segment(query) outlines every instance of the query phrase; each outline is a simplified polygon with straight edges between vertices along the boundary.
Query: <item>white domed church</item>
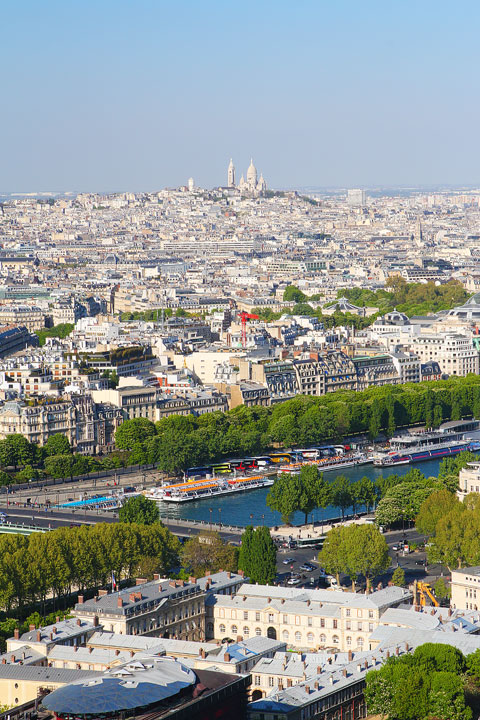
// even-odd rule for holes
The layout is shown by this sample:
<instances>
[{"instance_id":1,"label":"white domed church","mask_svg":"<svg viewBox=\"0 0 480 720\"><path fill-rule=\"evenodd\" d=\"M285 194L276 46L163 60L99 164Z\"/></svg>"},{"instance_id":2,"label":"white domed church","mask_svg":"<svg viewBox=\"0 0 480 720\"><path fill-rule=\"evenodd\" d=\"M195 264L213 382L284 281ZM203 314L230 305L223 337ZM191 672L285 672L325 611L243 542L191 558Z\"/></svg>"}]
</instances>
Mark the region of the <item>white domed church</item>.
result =
<instances>
[{"instance_id":1,"label":"white domed church","mask_svg":"<svg viewBox=\"0 0 480 720\"><path fill-rule=\"evenodd\" d=\"M227 184L229 188L237 188L240 192L255 195L261 195L266 192L267 186L262 174L258 179L257 171L252 158L248 168L245 181L244 175L241 176L238 186L235 183L235 169L232 158L228 167L227 176Z\"/></svg>"}]
</instances>

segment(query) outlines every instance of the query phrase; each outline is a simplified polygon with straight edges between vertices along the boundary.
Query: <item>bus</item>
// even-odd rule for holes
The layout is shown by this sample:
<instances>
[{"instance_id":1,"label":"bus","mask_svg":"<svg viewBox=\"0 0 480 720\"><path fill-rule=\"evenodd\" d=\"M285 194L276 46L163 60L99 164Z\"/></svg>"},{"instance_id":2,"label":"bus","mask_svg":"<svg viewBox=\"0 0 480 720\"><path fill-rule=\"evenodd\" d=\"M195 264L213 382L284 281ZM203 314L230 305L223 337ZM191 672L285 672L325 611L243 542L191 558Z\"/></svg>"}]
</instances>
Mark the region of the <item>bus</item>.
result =
<instances>
[{"instance_id":1,"label":"bus","mask_svg":"<svg viewBox=\"0 0 480 720\"><path fill-rule=\"evenodd\" d=\"M276 453L269 456L273 463L280 463L284 464L284 463L288 464L289 463L297 461L293 459L294 453L290 452L284 452L282 453Z\"/></svg>"},{"instance_id":2,"label":"bus","mask_svg":"<svg viewBox=\"0 0 480 720\"><path fill-rule=\"evenodd\" d=\"M188 468L185 472L185 478L200 478L205 477L208 475L212 475L213 470L211 465L209 466L202 466L192 467Z\"/></svg>"},{"instance_id":3,"label":"bus","mask_svg":"<svg viewBox=\"0 0 480 720\"><path fill-rule=\"evenodd\" d=\"M296 541L296 548L308 548L312 547L318 550L322 549L326 536L322 535L322 536L307 538L298 538Z\"/></svg>"},{"instance_id":4,"label":"bus","mask_svg":"<svg viewBox=\"0 0 480 720\"><path fill-rule=\"evenodd\" d=\"M226 474L231 472L231 466L229 462L223 462L225 463L220 463L212 465L212 470L214 475L219 474Z\"/></svg>"}]
</instances>

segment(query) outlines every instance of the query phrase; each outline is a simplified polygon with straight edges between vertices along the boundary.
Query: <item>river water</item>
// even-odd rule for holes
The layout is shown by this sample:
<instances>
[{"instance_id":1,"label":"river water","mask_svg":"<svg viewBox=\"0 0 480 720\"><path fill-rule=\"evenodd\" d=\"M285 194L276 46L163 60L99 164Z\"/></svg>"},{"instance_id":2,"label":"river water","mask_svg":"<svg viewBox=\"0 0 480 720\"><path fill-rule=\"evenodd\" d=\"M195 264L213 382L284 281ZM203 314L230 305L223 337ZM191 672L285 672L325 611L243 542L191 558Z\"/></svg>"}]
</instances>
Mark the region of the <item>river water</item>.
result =
<instances>
[{"instance_id":1,"label":"river water","mask_svg":"<svg viewBox=\"0 0 480 720\"><path fill-rule=\"evenodd\" d=\"M250 524L257 526L264 524L270 527L281 524L280 514L269 509L265 502L270 488L267 487L252 491L191 502L179 503L159 503L161 517L202 521L209 523L241 526L245 527ZM366 475L372 479L393 474L404 475L413 468L417 468L427 477L438 476L441 459L434 459L428 461L407 465L385 468L375 467L371 464L363 465L342 469L341 473L352 481L356 481ZM324 510L318 509L313 512L313 518L316 522L341 516L340 509L330 506ZM296 512L292 517L292 523L298 525L304 522L304 515ZM333 481L338 473L332 471L325 473L325 478Z\"/></svg>"}]
</instances>

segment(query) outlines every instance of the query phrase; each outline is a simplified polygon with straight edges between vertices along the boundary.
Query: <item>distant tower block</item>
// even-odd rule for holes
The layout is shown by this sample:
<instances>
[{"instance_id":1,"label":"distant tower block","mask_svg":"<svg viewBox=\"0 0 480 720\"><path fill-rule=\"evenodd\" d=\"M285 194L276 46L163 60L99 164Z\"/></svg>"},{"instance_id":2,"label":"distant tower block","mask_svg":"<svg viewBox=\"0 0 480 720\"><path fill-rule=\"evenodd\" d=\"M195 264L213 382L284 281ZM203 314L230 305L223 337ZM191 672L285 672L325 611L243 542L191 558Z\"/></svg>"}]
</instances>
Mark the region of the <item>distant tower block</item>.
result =
<instances>
[{"instance_id":1,"label":"distant tower block","mask_svg":"<svg viewBox=\"0 0 480 720\"><path fill-rule=\"evenodd\" d=\"M347 195L347 204L351 206L359 206L363 207L366 203L366 194L364 190L358 189L349 189Z\"/></svg>"},{"instance_id":2,"label":"distant tower block","mask_svg":"<svg viewBox=\"0 0 480 720\"><path fill-rule=\"evenodd\" d=\"M228 168L227 186L231 188L235 188L235 166L234 168L233 160L231 158Z\"/></svg>"},{"instance_id":3,"label":"distant tower block","mask_svg":"<svg viewBox=\"0 0 480 720\"><path fill-rule=\"evenodd\" d=\"M191 176L188 181L188 190L191 192L193 192L195 186L194 184L194 180Z\"/></svg>"}]
</instances>

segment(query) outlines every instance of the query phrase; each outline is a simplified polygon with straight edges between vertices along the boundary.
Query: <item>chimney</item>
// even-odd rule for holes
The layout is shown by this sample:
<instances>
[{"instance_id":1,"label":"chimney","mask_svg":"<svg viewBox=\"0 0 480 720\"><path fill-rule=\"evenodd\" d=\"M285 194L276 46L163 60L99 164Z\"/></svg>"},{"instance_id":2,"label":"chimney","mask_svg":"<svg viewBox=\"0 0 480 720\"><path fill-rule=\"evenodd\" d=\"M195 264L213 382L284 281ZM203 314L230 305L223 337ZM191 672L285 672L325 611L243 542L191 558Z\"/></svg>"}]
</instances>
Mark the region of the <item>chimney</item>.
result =
<instances>
[{"instance_id":1,"label":"chimney","mask_svg":"<svg viewBox=\"0 0 480 720\"><path fill-rule=\"evenodd\" d=\"M108 590L104 589L100 589L98 592L98 596L101 597L108 595Z\"/></svg>"},{"instance_id":2,"label":"chimney","mask_svg":"<svg viewBox=\"0 0 480 720\"><path fill-rule=\"evenodd\" d=\"M200 649L200 657L203 659L207 658L206 657L206 653L203 647L201 648Z\"/></svg>"},{"instance_id":3,"label":"chimney","mask_svg":"<svg viewBox=\"0 0 480 720\"><path fill-rule=\"evenodd\" d=\"M397 656L399 656L399 647L397 646L395 650L396 657Z\"/></svg>"},{"instance_id":4,"label":"chimney","mask_svg":"<svg viewBox=\"0 0 480 720\"><path fill-rule=\"evenodd\" d=\"M316 681L314 683L314 689L317 690L319 689L319 683L320 682Z\"/></svg>"},{"instance_id":5,"label":"chimney","mask_svg":"<svg viewBox=\"0 0 480 720\"><path fill-rule=\"evenodd\" d=\"M390 652L391 651L387 650L386 654L387 660L390 656Z\"/></svg>"},{"instance_id":6,"label":"chimney","mask_svg":"<svg viewBox=\"0 0 480 720\"><path fill-rule=\"evenodd\" d=\"M130 650L130 656L133 657L134 657L135 653L135 651L134 650Z\"/></svg>"},{"instance_id":7,"label":"chimney","mask_svg":"<svg viewBox=\"0 0 480 720\"><path fill-rule=\"evenodd\" d=\"M243 636L241 635L237 635L237 642L242 642L243 640Z\"/></svg>"},{"instance_id":8,"label":"chimney","mask_svg":"<svg viewBox=\"0 0 480 720\"><path fill-rule=\"evenodd\" d=\"M30 624L29 627L29 631L34 631L36 629L36 625L34 624Z\"/></svg>"},{"instance_id":9,"label":"chimney","mask_svg":"<svg viewBox=\"0 0 480 720\"><path fill-rule=\"evenodd\" d=\"M206 570L205 572L205 576L209 576L211 575L211 571L210 570Z\"/></svg>"},{"instance_id":10,"label":"chimney","mask_svg":"<svg viewBox=\"0 0 480 720\"><path fill-rule=\"evenodd\" d=\"M154 573L153 578L154 581L159 581L160 579L160 574L156 573Z\"/></svg>"},{"instance_id":11,"label":"chimney","mask_svg":"<svg viewBox=\"0 0 480 720\"><path fill-rule=\"evenodd\" d=\"M360 673L362 669L362 665L360 664L358 664L357 667L357 672Z\"/></svg>"},{"instance_id":12,"label":"chimney","mask_svg":"<svg viewBox=\"0 0 480 720\"><path fill-rule=\"evenodd\" d=\"M49 635L50 640L52 641L53 639L53 635L52 631Z\"/></svg>"},{"instance_id":13,"label":"chimney","mask_svg":"<svg viewBox=\"0 0 480 720\"><path fill-rule=\"evenodd\" d=\"M93 623L94 627L98 627L99 623L99 621L98 616L95 615L93 619Z\"/></svg>"},{"instance_id":14,"label":"chimney","mask_svg":"<svg viewBox=\"0 0 480 720\"><path fill-rule=\"evenodd\" d=\"M272 599L273 598L269 597L268 596L267 601L268 604L271 603Z\"/></svg>"},{"instance_id":15,"label":"chimney","mask_svg":"<svg viewBox=\"0 0 480 720\"><path fill-rule=\"evenodd\" d=\"M281 604L284 604L285 602L285 598L282 598L281 600Z\"/></svg>"},{"instance_id":16,"label":"chimney","mask_svg":"<svg viewBox=\"0 0 480 720\"><path fill-rule=\"evenodd\" d=\"M229 571L227 571L227 578L230 579L231 579L231 572Z\"/></svg>"},{"instance_id":17,"label":"chimney","mask_svg":"<svg viewBox=\"0 0 480 720\"><path fill-rule=\"evenodd\" d=\"M36 634L36 641L39 642L41 641L41 633L39 629Z\"/></svg>"},{"instance_id":18,"label":"chimney","mask_svg":"<svg viewBox=\"0 0 480 720\"><path fill-rule=\"evenodd\" d=\"M238 570L238 574L243 578L244 578L245 574L243 570Z\"/></svg>"},{"instance_id":19,"label":"chimney","mask_svg":"<svg viewBox=\"0 0 480 720\"><path fill-rule=\"evenodd\" d=\"M120 654L120 650L117 648L115 651L115 656L118 656Z\"/></svg>"},{"instance_id":20,"label":"chimney","mask_svg":"<svg viewBox=\"0 0 480 720\"><path fill-rule=\"evenodd\" d=\"M289 677L287 680L287 687L292 687L292 681Z\"/></svg>"},{"instance_id":21,"label":"chimney","mask_svg":"<svg viewBox=\"0 0 480 720\"><path fill-rule=\"evenodd\" d=\"M135 602L135 593L131 592L129 595L129 602ZM172 585L172 583L169 584Z\"/></svg>"},{"instance_id":22,"label":"chimney","mask_svg":"<svg viewBox=\"0 0 480 720\"><path fill-rule=\"evenodd\" d=\"M316 674L321 674L321 666L317 666L316 672L318 673Z\"/></svg>"},{"instance_id":23,"label":"chimney","mask_svg":"<svg viewBox=\"0 0 480 720\"><path fill-rule=\"evenodd\" d=\"M343 675L346 679L347 675L347 669L345 668L343 668Z\"/></svg>"},{"instance_id":24,"label":"chimney","mask_svg":"<svg viewBox=\"0 0 480 720\"><path fill-rule=\"evenodd\" d=\"M123 606L123 599L119 596L118 595L117 602L117 606L118 608L122 608Z\"/></svg>"},{"instance_id":25,"label":"chimney","mask_svg":"<svg viewBox=\"0 0 480 720\"><path fill-rule=\"evenodd\" d=\"M12 654L10 660L11 658L11 662L14 663L15 661L15 656L16 655Z\"/></svg>"},{"instance_id":26,"label":"chimney","mask_svg":"<svg viewBox=\"0 0 480 720\"><path fill-rule=\"evenodd\" d=\"M84 596L82 595L78 595L78 604L83 604L84 602Z\"/></svg>"},{"instance_id":27,"label":"chimney","mask_svg":"<svg viewBox=\"0 0 480 720\"><path fill-rule=\"evenodd\" d=\"M367 658L364 662L364 669L368 669L368 661Z\"/></svg>"},{"instance_id":28,"label":"chimney","mask_svg":"<svg viewBox=\"0 0 480 720\"><path fill-rule=\"evenodd\" d=\"M143 584L145 584L147 581L147 579L143 578L136 578L136 584L137 586Z\"/></svg>"},{"instance_id":29,"label":"chimney","mask_svg":"<svg viewBox=\"0 0 480 720\"><path fill-rule=\"evenodd\" d=\"M56 622L59 623L60 623L60 616L56 616Z\"/></svg>"},{"instance_id":30,"label":"chimney","mask_svg":"<svg viewBox=\"0 0 480 720\"><path fill-rule=\"evenodd\" d=\"M406 652L409 652L410 648L409 644L407 641L405 644L405 648Z\"/></svg>"},{"instance_id":31,"label":"chimney","mask_svg":"<svg viewBox=\"0 0 480 720\"><path fill-rule=\"evenodd\" d=\"M189 579L189 583L194 584L196 584L197 580L197 578L193 576L190 576Z\"/></svg>"},{"instance_id":32,"label":"chimney","mask_svg":"<svg viewBox=\"0 0 480 720\"><path fill-rule=\"evenodd\" d=\"M78 647L76 644L74 647L74 652L77 652L78 651Z\"/></svg>"},{"instance_id":33,"label":"chimney","mask_svg":"<svg viewBox=\"0 0 480 720\"><path fill-rule=\"evenodd\" d=\"M334 683L334 679L333 675L330 675L328 679L330 684L333 685Z\"/></svg>"},{"instance_id":34,"label":"chimney","mask_svg":"<svg viewBox=\"0 0 480 720\"><path fill-rule=\"evenodd\" d=\"M2 661L1 661L3 665L6 664L6 658L2 658Z\"/></svg>"},{"instance_id":35,"label":"chimney","mask_svg":"<svg viewBox=\"0 0 480 720\"><path fill-rule=\"evenodd\" d=\"M227 651L224 655L224 662L230 662L231 658L230 654Z\"/></svg>"},{"instance_id":36,"label":"chimney","mask_svg":"<svg viewBox=\"0 0 480 720\"><path fill-rule=\"evenodd\" d=\"M353 654L352 650L348 650L348 662L351 662L353 659Z\"/></svg>"},{"instance_id":37,"label":"chimney","mask_svg":"<svg viewBox=\"0 0 480 720\"><path fill-rule=\"evenodd\" d=\"M306 685L305 688L305 690L306 694L310 694L310 686Z\"/></svg>"},{"instance_id":38,"label":"chimney","mask_svg":"<svg viewBox=\"0 0 480 720\"><path fill-rule=\"evenodd\" d=\"M247 596L245 595L243 595L242 598L243 601L246 601L247 600Z\"/></svg>"},{"instance_id":39,"label":"chimney","mask_svg":"<svg viewBox=\"0 0 480 720\"><path fill-rule=\"evenodd\" d=\"M448 611L448 617L452 617L451 616L453 613L452 608L449 608Z\"/></svg>"},{"instance_id":40,"label":"chimney","mask_svg":"<svg viewBox=\"0 0 480 720\"><path fill-rule=\"evenodd\" d=\"M20 633L18 628L15 628L14 633L14 637L17 641L20 637Z\"/></svg>"},{"instance_id":41,"label":"chimney","mask_svg":"<svg viewBox=\"0 0 480 720\"><path fill-rule=\"evenodd\" d=\"M53 633L53 634L57 634L57 627L55 626L54 625L52 629Z\"/></svg>"},{"instance_id":42,"label":"chimney","mask_svg":"<svg viewBox=\"0 0 480 720\"><path fill-rule=\"evenodd\" d=\"M26 653L24 650L22 653L22 660L25 660L26 658Z\"/></svg>"},{"instance_id":43,"label":"chimney","mask_svg":"<svg viewBox=\"0 0 480 720\"><path fill-rule=\"evenodd\" d=\"M88 651L89 649L89 654L91 654L93 650L93 647L89 647Z\"/></svg>"},{"instance_id":44,"label":"chimney","mask_svg":"<svg viewBox=\"0 0 480 720\"><path fill-rule=\"evenodd\" d=\"M81 620L79 619L76 620L76 625L80 627L81 625Z\"/></svg>"},{"instance_id":45,"label":"chimney","mask_svg":"<svg viewBox=\"0 0 480 720\"><path fill-rule=\"evenodd\" d=\"M221 568L217 571L220 573L224 572L223 571L223 568Z\"/></svg>"}]
</instances>

